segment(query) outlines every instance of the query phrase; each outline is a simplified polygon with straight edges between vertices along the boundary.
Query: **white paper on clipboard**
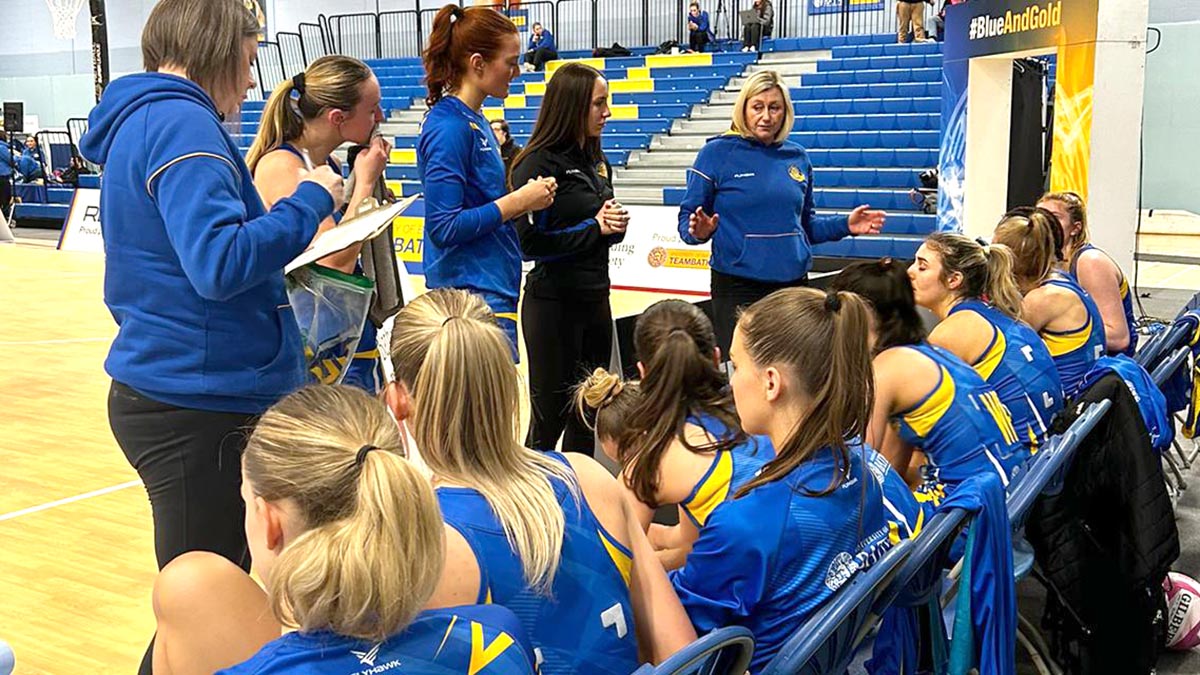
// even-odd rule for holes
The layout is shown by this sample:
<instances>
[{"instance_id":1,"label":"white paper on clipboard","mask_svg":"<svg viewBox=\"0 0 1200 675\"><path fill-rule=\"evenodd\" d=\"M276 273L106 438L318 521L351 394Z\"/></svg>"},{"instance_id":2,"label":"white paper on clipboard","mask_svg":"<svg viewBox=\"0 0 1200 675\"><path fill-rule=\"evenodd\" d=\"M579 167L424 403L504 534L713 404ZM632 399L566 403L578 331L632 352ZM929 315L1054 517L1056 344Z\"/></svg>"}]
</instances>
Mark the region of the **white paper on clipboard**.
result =
<instances>
[{"instance_id":1,"label":"white paper on clipboard","mask_svg":"<svg viewBox=\"0 0 1200 675\"><path fill-rule=\"evenodd\" d=\"M379 235L395 218L402 215L421 195L414 195L359 216L345 220L336 227L328 230L315 239L311 247L289 263L284 269L285 274Z\"/></svg>"}]
</instances>

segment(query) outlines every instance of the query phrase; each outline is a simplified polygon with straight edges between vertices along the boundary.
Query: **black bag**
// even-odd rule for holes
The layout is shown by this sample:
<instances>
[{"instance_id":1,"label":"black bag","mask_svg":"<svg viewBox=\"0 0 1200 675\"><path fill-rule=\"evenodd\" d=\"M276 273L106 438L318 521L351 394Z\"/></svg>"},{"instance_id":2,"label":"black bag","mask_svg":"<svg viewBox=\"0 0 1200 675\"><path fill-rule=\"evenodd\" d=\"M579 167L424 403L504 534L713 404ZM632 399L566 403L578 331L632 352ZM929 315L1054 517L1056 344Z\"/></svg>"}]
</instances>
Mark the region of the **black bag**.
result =
<instances>
[{"instance_id":1,"label":"black bag","mask_svg":"<svg viewBox=\"0 0 1200 675\"><path fill-rule=\"evenodd\" d=\"M660 44L655 53L656 54L671 54L673 50L682 48L679 42L674 40L669 40Z\"/></svg>"},{"instance_id":2,"label":"black bag","mask_svg":"<svg viewBox=\"0 0 1200 675\"><path fill-rule=\"evenodd\" d=\"M611 47L602 47L596 48L593 52L593 56L599 58L624 57L632 56L632 52L615 41Z\"/></svg>"}]
</instances>

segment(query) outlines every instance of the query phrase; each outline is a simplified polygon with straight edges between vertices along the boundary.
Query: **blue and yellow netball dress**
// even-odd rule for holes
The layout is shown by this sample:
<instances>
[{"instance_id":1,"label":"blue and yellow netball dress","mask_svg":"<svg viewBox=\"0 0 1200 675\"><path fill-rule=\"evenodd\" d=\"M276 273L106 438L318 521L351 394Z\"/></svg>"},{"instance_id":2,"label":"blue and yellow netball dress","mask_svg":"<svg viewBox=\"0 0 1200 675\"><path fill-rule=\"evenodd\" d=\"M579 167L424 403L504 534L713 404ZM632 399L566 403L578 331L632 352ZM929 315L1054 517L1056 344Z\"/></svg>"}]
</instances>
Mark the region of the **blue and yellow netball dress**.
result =
<instances>
[{"instance_id":1,"label":"blue and yellow netball dress","mask_svg":"<svg viewBox=\"0 0 1200 675\"><path fill-rule=\"evenodd\" d=\"M995 472L1006 487L1020 472L1030 453L1019 440L1009 412L1001 402L995 390L970 366L946 350L926 343L894 348L913 350L932 360L939 368L939 381L920 403L910 409L893 414L891 418L902 440L925 453L929 462L923 470L927 486L942 484L948 493L958 483L973 475L984 472Z\"/></svg>"},{"instance_id":2,"label":"blue and yellow netball dress","mask_svg":"<svg viewBox=\"0 0 1200 675\"><path fill-rule=\"evenodd\" d=\"M1043 444L1051 419L1063 407L1063 389L1057 368L1046 344L1032 328L980 300L966 300L951 309L950 314L965 311L974 312L990 324L993 330L993 337L988 347L972 366L995 390L1001 401L1011 413L1013 425L1025 445L1034 453Z\"/></svg>"},{"instance_id":3,"label":"blue and yellow netball dress","mask_svg":"<svg viewBox=\"0 0 1200 675\"><path fill-rule=\"evenodd\" d=\"M443 487L436 490L444 520L465 538L477 558L481 580L479 603L496 603L514 611L533 642L542 671L545 675L630 673L640 667L628 584L633 562L630 551L602 527L579 490L552 478L555 494L567 520L560 564L549 597L539 595L526 584L522 564L509 543L502 526L484 497L472 488ZM546 453L569 468L566 458L557 453Z\"/></svg>"},{"instance_id":4,"label":"blue and yellow netball dress","mask_svg":"<svg viewBox=\"0 0 1200 675\"><path fill-rule=\"evenodd\" d=\"M1099 358L1106 354L1106 339L1103 320L1094 301L1071 276L1057 275L1042 282L1040 286L1053 286L1067 289L1078 297L1087 310L1088 317L1082 326L1072 330L1060 332L1044 330L1040 333L1056 365L1066 396L1074 396L1087 373Z\"/></svg>"}]
</instances>

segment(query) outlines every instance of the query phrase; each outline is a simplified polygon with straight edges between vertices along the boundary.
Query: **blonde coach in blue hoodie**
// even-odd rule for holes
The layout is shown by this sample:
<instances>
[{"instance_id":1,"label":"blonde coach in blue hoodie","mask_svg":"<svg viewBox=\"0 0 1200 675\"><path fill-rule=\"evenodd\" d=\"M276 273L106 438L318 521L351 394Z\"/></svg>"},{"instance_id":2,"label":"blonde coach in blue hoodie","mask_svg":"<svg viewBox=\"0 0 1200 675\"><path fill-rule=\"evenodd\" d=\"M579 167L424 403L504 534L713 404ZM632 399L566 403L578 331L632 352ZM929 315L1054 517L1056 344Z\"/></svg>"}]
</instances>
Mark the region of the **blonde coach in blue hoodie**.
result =
<instances>
[{"instance_id":1,"label":"blonde coach in blue hoodie","mask_svg":"<svg viewBox=\"0 0 1200 675\"><path fill-rule=\"evenodd\" d=\"M293 195L266 212L237 146L222 126L223 117L236 111L254 82L250 74L257 50L258 23L240 0L163 0L152 10L141 39L146 72L113 81L89 117L90 129L80 143L83 156L104 166L101 200L101 219L107 259L103 297L119 327L104 366L113 379L108 401L110 425L121 448L146 485L153 511L156 554L160 568L182 552L199 549L216 552L249 570L240 493L240 456L246 427L271 404L304 384L306 378L300 335L286 296L282 268L309 245L319 225L342 199L342 179L326 166L309 173Z\"/></svg>"},{"instance_id":2,"label":"blonde coach in blue hoodie","mask_svg":"<svg viewBox=\"0 0 1200 675\"><path fill-rule=\"evenodd\" d=\"M887 214L860 205L847 216L816 216L813 201L812 165L804 148L788 140L794 124L794 111L785 81L774 71L760 71L745 81L735 105L731 132L709 139L688 172L686 193L679 212L679 233L685 242L696 245L712 240L711 273L714 326L723 359L728 355L738 310L781 288L807 285L807 276L812 264L812 245L841 239L850 235L873 234L880 232Z\"/></svg>"}]
</instances>

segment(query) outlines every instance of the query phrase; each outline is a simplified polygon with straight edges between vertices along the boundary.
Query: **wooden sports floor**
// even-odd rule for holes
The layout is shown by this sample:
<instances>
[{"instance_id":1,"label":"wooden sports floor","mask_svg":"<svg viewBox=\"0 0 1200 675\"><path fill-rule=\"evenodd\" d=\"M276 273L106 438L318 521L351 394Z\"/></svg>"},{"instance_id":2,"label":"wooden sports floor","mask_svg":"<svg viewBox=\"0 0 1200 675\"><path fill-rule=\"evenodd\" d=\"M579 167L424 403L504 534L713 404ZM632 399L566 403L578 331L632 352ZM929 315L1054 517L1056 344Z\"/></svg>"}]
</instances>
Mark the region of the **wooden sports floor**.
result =
<instances>
[{"instance_id":1,"label":"wooden sports floor","mask_svg":"<svg viewBox=\"0 0 1200 675\"><path fill-rule=\"evenodd\" d=\"M153 627L149 596L155 572L150 509L143 489L110 434L105 403L109 380L101 366L116 329L102 301L103 256L95 254L58 252L49 246L0 244L0 355L7 365L0 370L0 639L11 643L17 657L17 675L134 673ZM1149 262L1141 266L1140 282L1147 286L1200 290L1200 270L1194 267ZM617 292L612 296L615 315L635 313L662 296L645 293ZM1162 249L1181 254L1181 242L1172 237L1160 242Z\"/></svg>"}]
</instances>

